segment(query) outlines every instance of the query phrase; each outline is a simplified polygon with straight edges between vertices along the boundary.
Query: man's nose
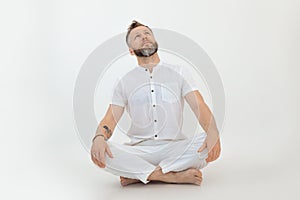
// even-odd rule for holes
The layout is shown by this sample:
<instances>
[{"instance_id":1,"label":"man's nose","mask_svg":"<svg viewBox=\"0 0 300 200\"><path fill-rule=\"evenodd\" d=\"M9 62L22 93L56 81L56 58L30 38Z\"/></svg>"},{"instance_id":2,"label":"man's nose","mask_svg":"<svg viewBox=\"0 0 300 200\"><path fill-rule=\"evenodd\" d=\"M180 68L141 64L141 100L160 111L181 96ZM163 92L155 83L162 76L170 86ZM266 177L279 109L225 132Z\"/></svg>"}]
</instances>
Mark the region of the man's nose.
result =
<instances>
[{"instance_id":1,"label":"man's nose","mask_svg":"<svg viewBox=\"0 0 300 200\"><path fill-rule=\"evenodd\" d=\"M147 35L145 34L143 34L142 37L143 40L147 39Z\"/></svg>"}]
</instances>

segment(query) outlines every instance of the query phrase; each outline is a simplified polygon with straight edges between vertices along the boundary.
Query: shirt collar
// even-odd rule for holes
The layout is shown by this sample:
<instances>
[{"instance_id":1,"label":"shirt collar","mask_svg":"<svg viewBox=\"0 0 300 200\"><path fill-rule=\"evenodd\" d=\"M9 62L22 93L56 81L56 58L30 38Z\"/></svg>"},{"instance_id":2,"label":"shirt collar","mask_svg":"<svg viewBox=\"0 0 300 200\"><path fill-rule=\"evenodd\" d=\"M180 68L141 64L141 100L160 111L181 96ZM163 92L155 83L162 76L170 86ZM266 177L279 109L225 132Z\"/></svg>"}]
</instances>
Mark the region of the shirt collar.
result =
<instances>
[{"instance_id":1,"label":"shirt collar","mask_svg":"<svg viewBox=\"0 0 300 200\"><path fill-rule=\"evenodd\" d=\"M147 68L146 68L142 66L137 64L137 66L138 70L145 71L146 71ZM160 60L158 64L154 67L153 66L153 70L157 69L158 67L162 65L163 62Z\"/></svg>"}]
</instances>

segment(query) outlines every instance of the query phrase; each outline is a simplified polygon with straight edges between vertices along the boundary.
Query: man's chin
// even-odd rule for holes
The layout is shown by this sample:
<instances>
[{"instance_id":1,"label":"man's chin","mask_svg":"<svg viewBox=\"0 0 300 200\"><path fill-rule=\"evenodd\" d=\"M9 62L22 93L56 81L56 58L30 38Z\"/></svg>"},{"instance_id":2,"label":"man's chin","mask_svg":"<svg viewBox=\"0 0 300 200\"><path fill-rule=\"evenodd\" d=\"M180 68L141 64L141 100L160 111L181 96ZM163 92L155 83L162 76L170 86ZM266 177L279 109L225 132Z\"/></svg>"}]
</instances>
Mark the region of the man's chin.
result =
<instances>
[{"instance_id":1,"label":"man's chin","mask_svg":"<svg viewBox=\"0 0 300 200\"><path fill-rule=\"evenodd\" d=\"M144 48L142 49L134 50L136 56L141 57L149 57L153 55L157 52L157 48Z\"/></svg>"}]
</instances>

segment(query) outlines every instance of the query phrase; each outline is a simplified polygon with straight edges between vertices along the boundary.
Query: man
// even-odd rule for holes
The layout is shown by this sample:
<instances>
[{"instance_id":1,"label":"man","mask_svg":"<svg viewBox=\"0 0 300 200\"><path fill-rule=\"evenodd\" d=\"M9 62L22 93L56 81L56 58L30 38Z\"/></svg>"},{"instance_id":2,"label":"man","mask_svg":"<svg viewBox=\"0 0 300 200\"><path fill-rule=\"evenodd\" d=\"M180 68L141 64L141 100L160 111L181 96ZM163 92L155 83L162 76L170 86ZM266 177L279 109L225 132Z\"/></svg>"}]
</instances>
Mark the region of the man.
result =
<instances>
[{"instance_id":1,"label":"man","mask_svg":"<svg viewBox=\"0 0 300 200\"><path fill-rule=\"evenodd\" d=\"M220 145L219 135L213 115L197 89L188 72L183 68L161 62L157 52L158 45L150 28L134 20L129 27L126 37L126 41L131 55L136 56L138 63L137 67L126 74L116 86L111 103L104 117L98 126L91 150L91 157L94 163L107 171L120 177L121 185L123 186L139 182L147 183L151 181L159 181L169 183L188 183L200 185L202 180L202 172L199 170L218 158L221 150ZM182 131L182 115L184 100L188 103L205 132L201 134L196 134L191 138L186 138ZM127 144L118 144L108 141L124 111L125 107L131 118L131 126L129 130L126 134L132 141Z\"/></svg>"}]
</instances>

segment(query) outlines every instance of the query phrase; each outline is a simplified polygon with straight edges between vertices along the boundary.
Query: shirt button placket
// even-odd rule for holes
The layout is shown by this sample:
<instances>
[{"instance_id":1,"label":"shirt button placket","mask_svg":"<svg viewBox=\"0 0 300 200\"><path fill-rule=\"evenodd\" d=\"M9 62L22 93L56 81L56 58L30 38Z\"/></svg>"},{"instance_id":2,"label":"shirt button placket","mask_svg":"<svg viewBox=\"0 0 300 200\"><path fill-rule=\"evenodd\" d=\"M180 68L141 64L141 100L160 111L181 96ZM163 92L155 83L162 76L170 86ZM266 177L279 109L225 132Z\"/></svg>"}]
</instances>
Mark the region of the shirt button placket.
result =
<instances>
[{"instance_id":1,"label":"shirt button placket","mask_svg":"<svg viewBox=\"0 0 300 200\"><path fill-rule=\"evenodd\" d=\"M151 92L152 105L153 111L153 116L154 122L153 126L155 135L154 134L154 139L157 139L158 135L156 134L157 130L157 115L155 107L156 109L156 95L154 86L153 81L153 77L151 72L149 78L150 78Z\"/></svg>"}]
</instances>

